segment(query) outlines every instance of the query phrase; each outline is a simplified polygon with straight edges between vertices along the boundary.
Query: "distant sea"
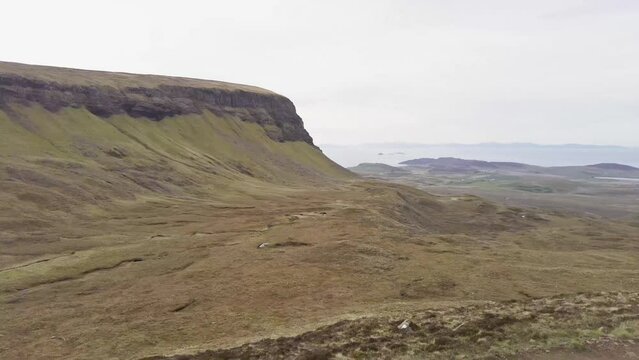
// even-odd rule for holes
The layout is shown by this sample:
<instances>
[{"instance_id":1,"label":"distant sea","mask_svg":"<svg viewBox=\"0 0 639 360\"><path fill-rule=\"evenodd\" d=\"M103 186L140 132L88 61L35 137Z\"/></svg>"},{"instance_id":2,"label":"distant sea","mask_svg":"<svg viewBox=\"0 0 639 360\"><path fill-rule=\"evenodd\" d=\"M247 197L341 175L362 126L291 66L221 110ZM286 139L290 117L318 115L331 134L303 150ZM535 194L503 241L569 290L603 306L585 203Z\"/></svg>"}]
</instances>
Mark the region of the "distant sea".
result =
<instances>
[{"instance_id":1,"label":"distant sea","mask_svg":"<svg viewBox=\"0 0 639 360\"><path fill-rule=\"evenodd\" d=\"M639 147L602 146L594 145L572 145L502 144L488 143L467 145L461 144L445 144L439 145L417 144L374 144L352 145L319 145L324 153L333 160L345 167L355 166L364 162L396 165L405 160L428 157L428 158L451 157L476 160L517 162L542 166L560 166L587 165L599 163L617 163L639 167Z\"/></svg>"}]
</instances>

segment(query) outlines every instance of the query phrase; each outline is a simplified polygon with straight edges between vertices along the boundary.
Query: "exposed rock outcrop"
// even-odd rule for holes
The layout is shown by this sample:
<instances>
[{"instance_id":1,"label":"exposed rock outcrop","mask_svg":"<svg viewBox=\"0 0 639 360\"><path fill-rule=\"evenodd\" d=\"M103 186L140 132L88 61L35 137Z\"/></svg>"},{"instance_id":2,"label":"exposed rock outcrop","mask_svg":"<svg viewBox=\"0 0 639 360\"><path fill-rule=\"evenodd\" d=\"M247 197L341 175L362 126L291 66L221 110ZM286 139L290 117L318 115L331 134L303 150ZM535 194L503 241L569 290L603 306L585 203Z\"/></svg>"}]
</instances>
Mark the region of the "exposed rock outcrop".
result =
<instances>
[{"instance_id":1,"label":"exposed rock outcrop","mask_svg":"<svg viewBox=\"0 0 639 360\"><path fill-rule=\"evenodd\" d=\"M80 70L72 70L99 81L66 81L65 74L69 69L35 66L0 62L0 109L6 110L13 104L29 105L38 104L50 111L58 111L64 107L84 108L96 115L102 117L123 114L138 118L143 117L158 121L177 115L198 114L208 110L219 116L235 116L244 121L257 123L264 127L268 136L277 141L303 141L313 145L312 139L304 128L302 119L297 115L295 107L291 101L285 97L259 88L218 82L144 75L136 75ZM137 82L127 82L138 86L118 86L118 81L112 81L111 77L134 77Z\"/></svg>"}]
</instances>

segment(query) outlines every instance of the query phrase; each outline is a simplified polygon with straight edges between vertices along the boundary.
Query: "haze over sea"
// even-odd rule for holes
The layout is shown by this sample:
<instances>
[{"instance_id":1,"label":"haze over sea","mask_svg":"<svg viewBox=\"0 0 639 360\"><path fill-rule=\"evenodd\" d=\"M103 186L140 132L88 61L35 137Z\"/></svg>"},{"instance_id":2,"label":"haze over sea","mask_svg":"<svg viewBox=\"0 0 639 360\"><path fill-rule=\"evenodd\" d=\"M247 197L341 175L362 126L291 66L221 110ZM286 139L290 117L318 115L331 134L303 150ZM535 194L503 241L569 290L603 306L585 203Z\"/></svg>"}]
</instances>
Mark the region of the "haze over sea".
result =
<instances>
[{"instance_id":1,"label":"haze over sea","mask_svg":"<svg viewBox=\"0 0 639 360\"><path fill-rule=\"evenodd\" d=\"M600 163L619 163L639 167L639 148L633 147L586 145L571 144L563 145L544 145L520 143L510 144L487 143L483 144L417 144L381 143L379 144L344 145L319 145L325 154L341 165L346 167L355 166L363 162L397 165L402 161L419 158L455 157L459 158L490 161L500 161L517 162L542 166L562 166L585 165Z\"/></svg>"}]
</instances>

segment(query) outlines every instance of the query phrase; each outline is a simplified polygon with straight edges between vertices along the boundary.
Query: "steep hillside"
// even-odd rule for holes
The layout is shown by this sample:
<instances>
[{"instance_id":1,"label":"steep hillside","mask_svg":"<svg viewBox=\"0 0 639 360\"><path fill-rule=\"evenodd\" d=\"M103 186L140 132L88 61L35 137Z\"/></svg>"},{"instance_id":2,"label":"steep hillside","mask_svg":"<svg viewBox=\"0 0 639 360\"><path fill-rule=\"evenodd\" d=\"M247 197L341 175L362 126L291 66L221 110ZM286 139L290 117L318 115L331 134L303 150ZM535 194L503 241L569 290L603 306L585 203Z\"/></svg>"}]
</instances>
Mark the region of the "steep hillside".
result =
<instances>
[{"instance_id":1,"label":"steep hillside","mask_svg":"<svg viewBox=\"0 0 639 360\"><path fill-rule=\"evenodd\" d=\"M138 75L31 66L11 63L0 63L0 108L11 113L11 104L31 105L37 104L53 113L67 107L76 108L84 108L94 115L101 117L109 117L115 115L126 115L136 118L145 118L158 121L171 117L210 112L220 117L232 117L261 125L269 137L277 141L303 141L312 145L312 139L303 126L302 120L295 112L295 108L290 100L266 90L249 86L212 81L145 75Z\"/></svg>"},{"instance_id":2,"label":"steep hillside","mask_svg":"<svg viewBox=\"0 0 639 360\"><path fill-rule=\"evenodd\" d=\"M222 198L252 192L252 188L267 184L287 186L350 176L347 172L324 156L313 144L291 102L282 96L254 87L202 80L63 69L0 62L0 181L4 190L0 196L5 212L12 209L21 214L40 209L72 212L82 205L98 205L115 200L132 200L139 196L206 196L210 198Z\"/></svg>"}]
</instances>

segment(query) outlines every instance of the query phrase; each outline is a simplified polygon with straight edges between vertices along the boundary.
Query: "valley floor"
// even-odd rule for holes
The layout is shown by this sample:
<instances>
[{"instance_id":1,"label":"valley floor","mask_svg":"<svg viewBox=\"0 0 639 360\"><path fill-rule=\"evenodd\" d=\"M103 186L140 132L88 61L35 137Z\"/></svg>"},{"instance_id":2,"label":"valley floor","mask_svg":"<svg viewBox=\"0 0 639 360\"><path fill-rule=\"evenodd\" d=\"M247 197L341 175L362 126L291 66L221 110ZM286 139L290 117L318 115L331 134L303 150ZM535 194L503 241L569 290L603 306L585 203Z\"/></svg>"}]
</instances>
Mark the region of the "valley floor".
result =
<instances>
[{"instance_id":1,"label":"valley floor","mask_svg":"<svg viewBox=\"0 0 639 360\"><path fill-rule=\"evenodd\" d=\"M277 188L229 202L190 198L146 197L86 213L86 217L42 228L33 223L26 231L24 224L3 228L0 262L0 359L86 359L139 358L235 347L265 338L290 337L338 322L332 327L358 325L354 332L393 329L397 322L410 317L423 330L431 315L423 309L439 309L434 318L455 316L459 305L481 310L485 301L517 300L516 304L536 304L532 298L568 293L610 291L639 292L639 246L636 228L622 223L540 213L493 204L472 196L436 197L405 186L369 181L355 180L312 188ZM631 307L612 314L628 315L636 311L635 293L624 293ZM441 326L453 329L466 320L449 321ZM621 323L606 325L602 336ZM592 315L600 316L597 304ZM518 310L507 316L522 316ZM466 331L463 324L454 331Z\"/></svg>"}]
</instances>

